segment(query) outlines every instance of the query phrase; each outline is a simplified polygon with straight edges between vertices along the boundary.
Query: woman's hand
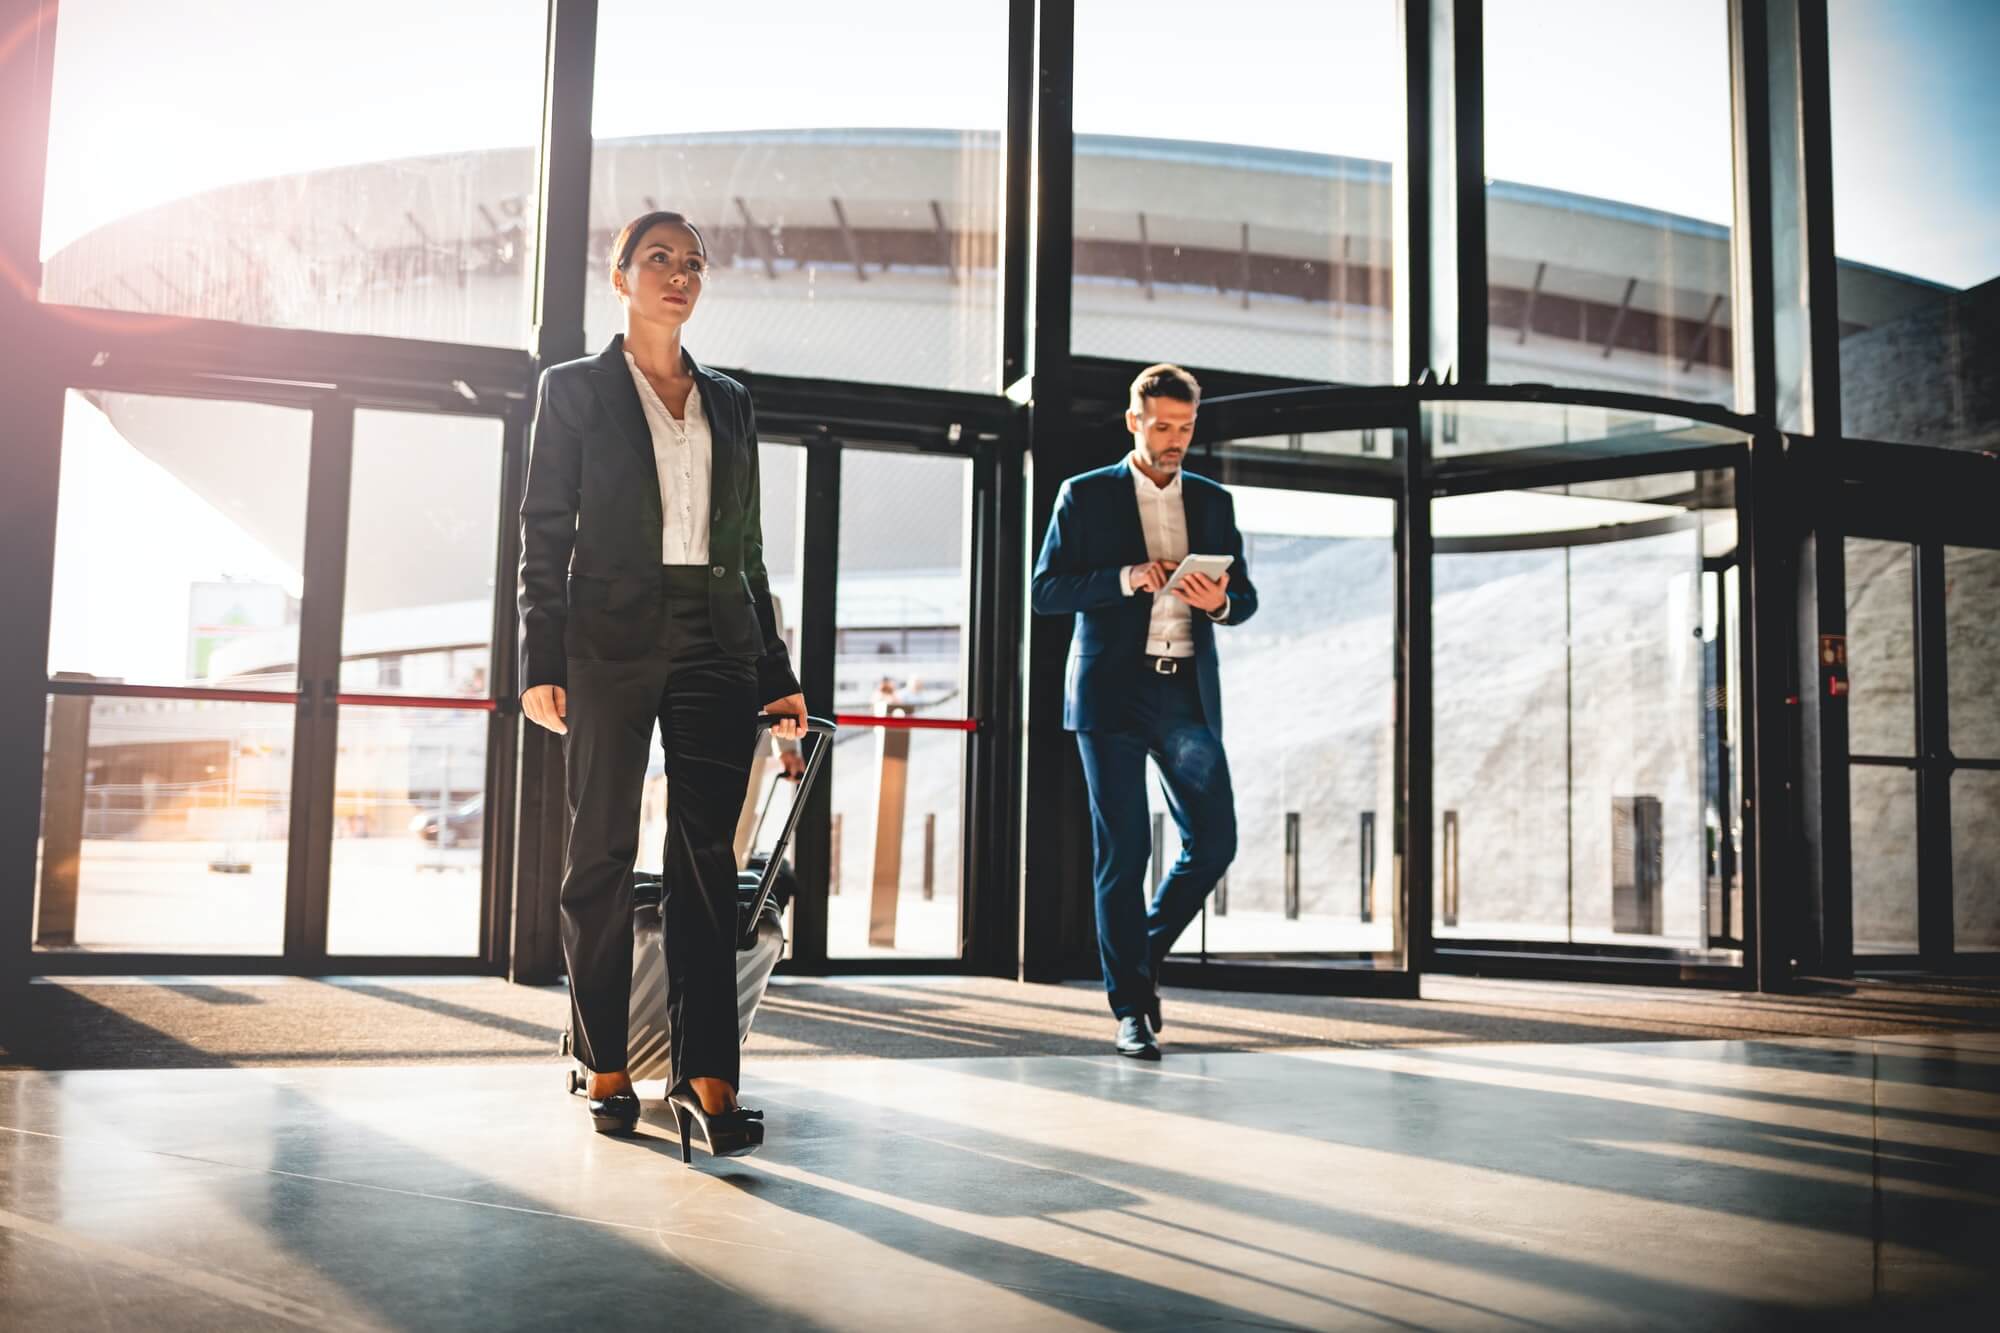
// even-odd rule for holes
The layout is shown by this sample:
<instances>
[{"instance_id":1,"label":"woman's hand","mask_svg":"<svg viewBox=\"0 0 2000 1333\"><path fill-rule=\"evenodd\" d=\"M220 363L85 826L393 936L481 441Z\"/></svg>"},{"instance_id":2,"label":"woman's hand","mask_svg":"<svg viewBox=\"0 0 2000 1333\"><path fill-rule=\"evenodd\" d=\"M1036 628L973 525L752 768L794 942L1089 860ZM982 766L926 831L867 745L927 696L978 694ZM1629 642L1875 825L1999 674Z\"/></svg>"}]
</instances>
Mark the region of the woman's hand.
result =
<instances>
[{"instance_id":1,"label":"woman's hand","mask_svg":"<svg viewBox=\"0 0 2000 1333\"><path fill-rule=\"evenodd\" d=\"M807 713L805 697L802 693L796 693L768 703L764 706L763 713L782 718L773 729L773 733L778 739L795 740L804 736Z\"/></svg>"},{"instance_id":2,"label":"woman's hand","mask_svg":"<svg viewBox=\"0 0 2000 1333\"><path fill-rule=\"evenodd\" d=\"M549 685L531 687L521 697L523 710L531 721L557 734L566 734L566 691L564 687Z\"/></svg>"}]
</instances>

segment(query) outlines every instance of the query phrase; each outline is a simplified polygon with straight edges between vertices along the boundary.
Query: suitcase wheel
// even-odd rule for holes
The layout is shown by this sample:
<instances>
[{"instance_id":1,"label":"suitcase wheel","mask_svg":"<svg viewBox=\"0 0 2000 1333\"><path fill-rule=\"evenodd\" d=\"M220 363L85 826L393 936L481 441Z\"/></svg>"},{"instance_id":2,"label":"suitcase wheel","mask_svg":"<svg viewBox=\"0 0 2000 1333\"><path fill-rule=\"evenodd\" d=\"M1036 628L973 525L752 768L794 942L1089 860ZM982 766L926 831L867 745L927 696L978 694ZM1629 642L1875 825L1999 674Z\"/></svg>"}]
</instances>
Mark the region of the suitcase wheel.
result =
<instances>
[{"instance_id":1,"label":"suitcase wheel","mask_svg":"<svg viewBox=\"0 0 2000 1333\"><path fill-rule=\"evenodd\" d=\"M567 1092L573 1095L582 1090L583 1081L578 1070L572 1068L566 1074Z\"/></svg>"}]
</instances>

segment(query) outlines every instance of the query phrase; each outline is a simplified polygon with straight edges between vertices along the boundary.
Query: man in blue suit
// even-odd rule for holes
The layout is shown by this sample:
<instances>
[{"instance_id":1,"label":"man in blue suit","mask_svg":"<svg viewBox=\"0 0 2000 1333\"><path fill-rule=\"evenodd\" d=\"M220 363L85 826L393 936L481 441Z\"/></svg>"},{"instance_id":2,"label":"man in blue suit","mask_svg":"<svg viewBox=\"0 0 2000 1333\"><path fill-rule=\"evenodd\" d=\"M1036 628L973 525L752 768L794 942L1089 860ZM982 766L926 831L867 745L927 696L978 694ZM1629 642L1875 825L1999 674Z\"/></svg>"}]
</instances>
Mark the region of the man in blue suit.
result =
<instances>
[{"instance_id":1,"label":"man in blue suit","mask_svg":"<svg viewBox=\"0 0 2000 1333\"><path fill-rule=\"evenodd\" d=\"M1237 832L1230 775L1221 740L1221 702L1214 627L1243 623L1257 606L1229 493L1217 483L1182 471L1198 411L1199 385L1183 368L1165 364L1148 367L1132 384L1126 421L1135 449L1117 464L1068 479L1059 493L1032 582L1032 606L1037 614L1073 614L1075 622L1066 675L1065 728L1076 733L1088 785L1093 825L1096 918L1102 967L1112 1010L1119 1020L1117 1050L1135 1059L1159 1059L1159 966L1234 859ZM1149 754L1158 768L1183 842L1180 856L1147 905L1144 880L1152 846L1144 770ZM1162 591L1181 560L1190 554L1231 556L1230 570L1213 579L1192 573L1175 592Z\"/></svg>"}]
</instances>

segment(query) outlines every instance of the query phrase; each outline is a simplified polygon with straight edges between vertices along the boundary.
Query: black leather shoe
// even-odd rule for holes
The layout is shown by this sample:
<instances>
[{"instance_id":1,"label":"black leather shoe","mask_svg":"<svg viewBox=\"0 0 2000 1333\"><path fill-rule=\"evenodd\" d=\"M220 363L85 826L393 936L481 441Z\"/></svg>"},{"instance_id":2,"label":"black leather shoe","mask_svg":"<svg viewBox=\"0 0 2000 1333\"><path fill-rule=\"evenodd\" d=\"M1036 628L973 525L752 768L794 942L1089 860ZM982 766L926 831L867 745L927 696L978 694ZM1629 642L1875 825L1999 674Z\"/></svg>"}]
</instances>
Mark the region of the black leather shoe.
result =
<instances>
[{"instance_id":1,"label":"black leather shoe","mask_svg":"<svg viewBox=\"0 0 2000 1333\"><path fill-rule=\"evenodd\" d=\"M634 1092L628 1090L600 1099L592 1098L586 1103L598 1133L628 1136L633 1134L640 1116L640 1101Z\"/></svg>"},{"instance_id":2,"label":"black leather shoe","mask_svg":"<svg viewBox=\"0 0 2000 1333\"><path fill-rule=\"evenodd\" d=\"M684 1163L692 1164L692 1129L699 1125L703 1145L713 1157L747 1156L762 1146L765 1137L762 1112L741 1107L711 1115L704 1110L699 1097L686 1083L675 1086L668 1095L668 1101L675 1114L680 1135Z\"/></svg>"},{"instance_id":3,"label":"black leather shoe","mask_svg":"<svg viewBox=\"0 0 2000 1333\"><path fill-rule=\"evenodd\" d=\"M1134 1059L1156 1061L1161 1058L1161 1052L1145 1015L1120 1018L1116 1047L1119 1054Z\"/></svg>"}]
</instances>

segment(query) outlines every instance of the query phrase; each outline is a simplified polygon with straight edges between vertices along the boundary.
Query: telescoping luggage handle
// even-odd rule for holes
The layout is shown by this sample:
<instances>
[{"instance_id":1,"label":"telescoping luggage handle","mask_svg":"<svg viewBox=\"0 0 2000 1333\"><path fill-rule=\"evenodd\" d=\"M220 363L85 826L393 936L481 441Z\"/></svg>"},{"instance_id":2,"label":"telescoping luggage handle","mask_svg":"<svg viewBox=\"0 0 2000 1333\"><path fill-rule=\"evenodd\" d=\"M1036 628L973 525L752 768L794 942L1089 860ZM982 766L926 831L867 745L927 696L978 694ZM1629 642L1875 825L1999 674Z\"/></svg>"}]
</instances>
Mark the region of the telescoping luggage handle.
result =
<instances>
[{"instance_id":1,"label":"telescoping luggage handle","mask_svg":"<svg viewBox=\"0 0 2000 1333\"><path fill-rule=\"evenodd\" d=\"M785 851L801 816L807 795L825 759L837 726L832 720L809 716L805 723L806 731L815 738L809 746L796 792L761 874L757 895L748 913L742 918L744 934L738 941L739 948L746 948L754 941L757 924L772 893ZM792 716L760 715L758 721L759 737L782 721L795 720Z\"/></svg>"}]
</instances>

